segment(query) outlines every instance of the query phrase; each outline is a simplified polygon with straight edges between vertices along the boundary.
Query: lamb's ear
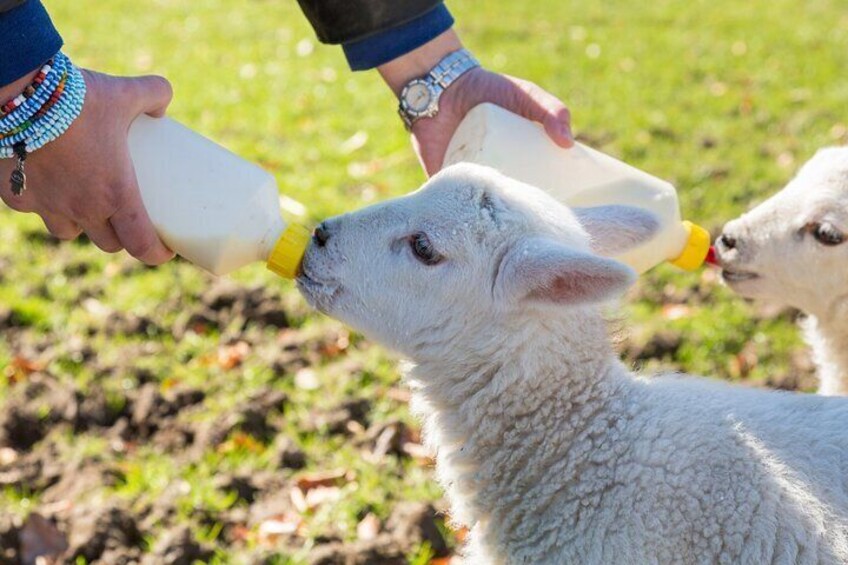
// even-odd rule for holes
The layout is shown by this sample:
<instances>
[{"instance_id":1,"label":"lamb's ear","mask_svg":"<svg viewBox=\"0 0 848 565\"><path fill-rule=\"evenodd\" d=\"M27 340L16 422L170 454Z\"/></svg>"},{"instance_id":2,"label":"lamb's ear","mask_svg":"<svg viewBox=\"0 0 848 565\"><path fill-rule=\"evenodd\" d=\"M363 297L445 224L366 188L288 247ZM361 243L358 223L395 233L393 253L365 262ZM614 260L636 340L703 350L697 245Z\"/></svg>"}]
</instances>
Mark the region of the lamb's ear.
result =
<instances>
[{"instance_id":1,"label":"lamb's ear","mask_svg":"<svg viewBox=\"0 0 848 565\"><path fill-rule=\"evenodd\" d=\"M651 212L637 207L618 205L608 205L588 208L574 208L573 211L581 225L591 237L591 244L594 251L599 254L606 256L616 255L647 241L655 235L660 226L658 218Z\"/></svg>"},{"instance_id":2,"label":"lamb's ear","mask_svg":"<svg viewBox=\"0 0 848 565\"><path fill-rule=\"evenodd\" d=\"M496 300L513 302L525 299L563 304L581 304L602 302L620 295L635 281L636 275L632 269L621 263L586 252L572 249L553 241L541 238L529 238L518 243L505 254L497 270L493 288Z\"/></svg>"}]
</instances>

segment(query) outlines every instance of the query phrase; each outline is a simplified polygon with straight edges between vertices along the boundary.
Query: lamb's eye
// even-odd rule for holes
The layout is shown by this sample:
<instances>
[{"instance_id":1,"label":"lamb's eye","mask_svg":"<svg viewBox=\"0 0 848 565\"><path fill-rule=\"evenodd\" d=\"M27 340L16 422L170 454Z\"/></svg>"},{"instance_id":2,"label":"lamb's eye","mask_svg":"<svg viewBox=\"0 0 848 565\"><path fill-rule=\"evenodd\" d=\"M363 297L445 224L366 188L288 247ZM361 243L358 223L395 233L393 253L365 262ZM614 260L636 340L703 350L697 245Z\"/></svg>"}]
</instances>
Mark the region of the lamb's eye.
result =
<instances>
[{"instance_id":1,"label":"lamb's eye","mask_svg":"<svg viewBox=\"0 0 848 565\"><path fill-rule=\"evenodd\" d=\"M434 265L439 263L443 258L435 249L426 234L422 233L417 233L410 237L410 244L414 254L420 261L427 265Z\"/></svg>"},{"instance_id":2,"label":"lamb's eye","mask_svg":"<svg viewBox=\"0 0 848 565\"><path fill-rule=\"evenodd\" d=\"M835 246L843 243L845 236L841 231L831 224L826 222L813 225L811 232L816 240L823 245L831 246Z\"/></svg>"}]
</instances>

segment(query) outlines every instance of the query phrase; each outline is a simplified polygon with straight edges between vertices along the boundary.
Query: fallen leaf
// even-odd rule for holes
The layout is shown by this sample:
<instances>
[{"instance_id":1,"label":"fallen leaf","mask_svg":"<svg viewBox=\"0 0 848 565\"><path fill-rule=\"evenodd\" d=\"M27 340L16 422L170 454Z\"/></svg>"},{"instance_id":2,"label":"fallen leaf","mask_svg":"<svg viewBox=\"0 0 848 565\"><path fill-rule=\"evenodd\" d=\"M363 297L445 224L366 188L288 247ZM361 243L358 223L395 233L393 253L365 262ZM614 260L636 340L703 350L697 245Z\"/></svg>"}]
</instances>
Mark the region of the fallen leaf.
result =
<instances>
[{"instance_id":1,"label":"fallen leaf","mask_svg":"<svg viewBox=\"0 0 848 565\"><path fill-rule=\"evenodd\" d=\"M337 469L328 471L308 473L304 474L297 478L296 483L297 487L306 492L314 488L332 486L337 486L345 482L350 482L355 478L355 474L351 471L343 469Z\"/></svg>"},{"instance_id":2,"label":"fallen leaf","mask_svg":"<svg viewBox=\"0 0 848 565\"><path fill-rule=\"evenodd\" d=\"M243 341L239 341L233 344L220 347L218 351L218 356L217 360L220 367L225 370L229 370L239 366L250 352L250 348L249 344Z\"/></svg>"},{"instance_id":3,"label":"fallen leaf","mask_svg":"<svg viewBox=\"0 0 848 565\"><path fill-rule=\"evenodd\" d=\"M411 398L411 394L409 390L400 388L390 388L385 393L386 397L394 401L401 403L409 403Z\"/></svg>"},{"instance_id":4,"label":"fallen leaf","mask_svg":"<svg viewBox=\"0 0 848 565\"><path fill-rule=\"evenodd\" d=\"M308 507L304 492L303 490L296 486L291 489L290 493L290 497L291 501L294 506L300 513L304 513L308 511Z\"/></svg>"},{"instance_id":5,"label":"fallen leaf","mask_svg":"<svg viewBox=\"0 0 848 565\"><path fill-rule=\"evenodd\" d=\"M234 451L241 450L247 451L251 453L261 453L265 450L265 446L252 435L239 431L233 433L228 440L219 445L217 449L218 453L230 453Z\"/></svg>"},{"instance_id":6,"label":"fallen leaf","mask_svg":"<svg viewBox=\"0 0 848 565\"><path fill-rule=\"evenodd\" d=\"M250 528L241 524L237 524L230 527L228 537L235 542L249 542L254 537ZM260 525L260 533L262 529L262 525Z\"/></svg>"},{"instance_id":7,"label":"fallen leaf","mask_svg":"<svg viewBox=\"0 0 848 565\"><path fill-rule=\"evenodd\" d=\"M341 498L342 492L339 487L318 487L311 490L306 493L306 503L309 510L313 509L327 502L334 502Z\"/></svg>"},{"instance_id":8,"label":"fallen leaf","mask_svg":"<svg viewBox=\"0 0 848 565\"><path fill-rule=\"evenodd\" d=\"M258 533L259 544L274 545L284 538L292 536L298 533L303 523L302 517L293 512L286 512L285 514L268 519L259 524Z\"/></svg>"},{"instance_id":9,"label":"fallen leaf","mask_svg":"<svg viewBox=\"0 0 848 565\"><path fill-rule=\"evenodd\" d=\"M0 447L0 467L12 464L18 459L18 455L17 451L12 448L8 447Z\"/></svg>"},{"instance_id":10,"label":"fallen leaf","mask_svg":"<svg viewBox=\"0 0 848 565\"><path fill-rule=\"evenodd\" d=\"M16 355L6 367L4 373L10 383L14 384L26 378L33 373L41 371L45 368L46 364L42 361L29 359L20 355Z\"/></svg>"},{"instance_id":11,"label":"fallen leaf","mask_svg":"<svg viewBox=\"0 0 848 565\"><path fill-rule=\"evenodd\" d=\"M303 390L315 390L320 388L320 383L318 380L316 372L309 368L303 368L296 372L294 378L294 382L296 387Z\"/></svg>"},{"instance_id":12,"label":"fallen leaf","mask_svg":"<svg viewBox=\"0 0 848 565\"><path fill-rule=\"evenodd\" d=\"M680 304L668 304L663 306L661 315L665 319L671 321L689 317L691 314L691 308L688 306Z\"/></svg>"},{"instance_id":13,"label":"fallen leaf","mask_svg":"<svg viewBox=\"0 0 848 565\"><path fill-rule=\"evenodd\" d=\"M296 486L291 489L290 497L293 504L300 513L305 513L314 509L323 504L330 502L335 502L341 498L341 488L334 486L319 486L311 489L305 492Z\"/></svg>"},{"instance_id":14,"label":"fallen leaf","mask_svg":"<svg viewBox=\"0 0 848 565\"><path fill-rule=\"evenodd\" d=\"M369 541L375 539L380 532L382 524L379 518L374 513L368 513L357 525L357 538L362 541Z\"/></svg>"},{"instance_id":15,"label":"fallen leaf","mask_svg":"<svg viewBox=\"0 0 848 565\"><path fill-rule=\"evenodd\" d=\"M435 461L434 454L422 444L411 442L406 442L401 447L402 451L411 457L427 465L434 465Z\"/></svg>"},{"instance_id":16,"label":"fallen leaf","mask_svg":"<svg viewBox=\"0 0 848 565\"><path fill-rule=\"evenodd\" d=\"M323 344L320 351L323 356L326 357L331 358L339 356L347 350L350 344L350 336L348 331L344 330L340 330L335 340Z\"/></svg>"}]
</instances>

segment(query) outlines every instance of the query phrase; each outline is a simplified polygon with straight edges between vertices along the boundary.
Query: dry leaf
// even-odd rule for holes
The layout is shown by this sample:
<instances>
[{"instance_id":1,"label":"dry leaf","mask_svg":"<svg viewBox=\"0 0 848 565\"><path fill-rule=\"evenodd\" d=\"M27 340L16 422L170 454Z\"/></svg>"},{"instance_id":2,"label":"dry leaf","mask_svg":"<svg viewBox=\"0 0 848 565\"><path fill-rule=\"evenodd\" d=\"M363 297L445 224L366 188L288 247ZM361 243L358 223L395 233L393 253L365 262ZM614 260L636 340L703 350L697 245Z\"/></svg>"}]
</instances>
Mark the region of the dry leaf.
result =
<instances>
[{"instance_id":1,"label":"dry leaf","mask_svg":"<svg viewBox=\"0 0 848 565\"><path fill-rule=\"evenodd\" d=\"M18 459L18 455L17 451L12 448L8 447L0 447L0 467L12 464Z\"/></svg>"},{"instance_id":2,"label":"dry leaf","mask_svg":"<svg viewBox=\"0 0 848 565\"><path fill-rule=\"evenodd\" d=\"M308 507L304 492L303 490L296 486L290 490L290 498L292 503L299 513L304 513L308 511Z\"/></svg>"},{"instance_id":3,"label":"dry leaf","mask_svg":"<svg viewBox=\"0 0 848 565\"><path fill-rule=\"evenodd\" d=\"M296 372L294 378L294 382L296 387L303 390L315 390L320 388L320 383L314 370L307 368L303 368Z\"/></svg>"},{"instance_id":4,"label":"dry leaf","mask_svg":"<svg viewBox=\"0 0 848 565\"><path fill-rule=\"evenodd\" d=\"M368 513L357 525L357 538L362 541L369 541L375 539L381 531L381 521L374 513Z\"/></svg>"},{"instance_id":5,"label":"dry leaf","mask_svg":"<svg viewBox=\"0 0 848 565\"><path fill-rule=\"evenodd\" d=\"M262 453L265 449L263 444L251 435L238 431L231 435L230 439L219 445L217 449L218 453L229 453L238 450L244 450L253 453Z\"/></svg>"},{"instance_id":6,"label":"dry leaf","mask_svg":"<svg viewBox=\"0 0 848 565\"><path fill-rule=\"evenodd\" d=\"M336 486L344 482L351 482L355 477L354 472L342 469L337 469L328 471L308 473L301 475L296 481L296 486L306 493L313 488L331 486Z\"/></svg>"},{"instance_id":7,"label":"dry leaf","mask_svg":"<svg viewBox=\"0 0 848 565\"><path fill-rule=\"evenodd\" d=\"M10 383L14 384L28 377L30 374L41 371L45 368L46 364L42 361L36 360L32 360L20 355L16 355L6 367L4 373Z\"/></svg>"},{"instance_id":8,"label":"dry leaf","mask_svg":"<svg viewBox=\"0 0 848 565\"><path fill-rule=\"evenodd\" d=\"M386 397L394 401L401 403L409 403L411 398L411 394L408 389L400 388L390 388L385 393Z\"/></svg>"},{"instance_id":9,"label":"dry leaf","mask_svg":"<svg viewBox=\"0 0 848 565\"><path fill-rule=\"evenodd\" d=\"M234 344L223 346L219 348L217 361L219 366L225 370L229 370L239 366L250 352L250 348L249 344L243 341L239 341Z\"/></svg>"},{"instance_id":10,"label":"dry leaf","mask_svg":"<svg viewBox=\"0 0 848 565\"><path fill-rule=\"evenodd\" d=\"M680 304L668 304L663 306L661 315L665 319L671 321L689 317L691 314L691 308L688 306Z\"/></svg>"},{"instance_id":11,"label":"dry leaf","mask_svg":"<svg viewBox=\"0 0 848 565\"><path fill-rule=\"evenodd\" d=\"M339 356L347 350L350 344L350 336L348 331L340 329L335 340L331 342L324 343L321 348L320 352L325 357L331 358Z\"/></svg>"},{"instance_id":12,"label":"dry leaf","mask_svg":"<svg viewBox=\"0 0 848 565\"><path fill-rule=\"evenodd\" d=\"M301 514L306 513L325 503L338 501L341 497L341 488L333 486L328 487L320 486L316 487L305 492L300 488L296 486L291 489L290 496L292 503Z\"/></svg>"},{"instance_id":13,"label":"dry leaf","mask_svg":"<svg viewBox=\"0 0 848 565\"><path fill-rule=\"evenodd\" d=\"M427 465L434 465L435 461L434 454L422 444L410 442L405 442L402 446L402 451L411 457Z\"/></svg>"},{"instance_id":14,"label":"dry leaf","mask_svg":"<svg viewBox=\"0 0 848 565\"><path fill-rule=\"evenodd\" d=\"M236 524L229 528L228 538L236 542L246 542L250 541L253 537L251 530L247 527L241 524ZM260 533L263 527L260 524Z\"/></svg>"},{"instance_id":15,"label":"dry leaf","mask_svg":"<svg viewBox=\"0 0 848 565\"><path fill-rule=\"evenodd\" d=\"M297 514L293 512L286 512L285 514L268 519L264 521L259 525L258 532L258 536L260 544L269 545L274 545L283 538L292 536L298 533L303 524L302 518Z\"/></svg>"}]
</instances>

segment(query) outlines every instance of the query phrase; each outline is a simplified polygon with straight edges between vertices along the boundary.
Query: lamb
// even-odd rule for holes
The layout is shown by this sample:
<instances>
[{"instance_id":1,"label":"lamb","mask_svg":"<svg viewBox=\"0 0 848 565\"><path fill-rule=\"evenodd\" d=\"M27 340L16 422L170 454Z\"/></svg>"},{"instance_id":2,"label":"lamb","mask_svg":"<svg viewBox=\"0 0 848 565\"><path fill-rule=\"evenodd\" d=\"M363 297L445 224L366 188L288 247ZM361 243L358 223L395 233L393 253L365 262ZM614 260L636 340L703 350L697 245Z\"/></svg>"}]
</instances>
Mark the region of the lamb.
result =
<instances>
[{"instance_id":1,"label":"lamb","mask_svg":"<svg viewBox=\"0 0 848 565\"><path fill-rule=\"evenodd\" d=\"M803 323L806 340L811 347L820 382L819 393L826 395L848 395L848 291L845 286L848 269L848 171L848 147L822 149L802 167L799 173L783 190L738 219L728 223L717 241L717 256L723 268L723 279L731 289L745 297L772 301L797 308L809 314Z\"/></svg>"},{"instance_id":2,"label":"lamb","mask_svg":"<svg viewBox=\"0 0 848 565\"><path fill-rule=\"evenodd\" d=\"M652 216L635 209L617 206L571 211L538 190L479 166L458 165L442 171L415 193L326 221L317 228L296 282L310 304L408 357L415 365L405 378L413 391L413 411L424 420L424 438L437 454L437 477L449 498L451 520L472 529L463 555L470 564L848 563L848 399L739 388L725 383L682 376L642 377L633 374L618 360L609 339L603 310L635 280L632 270L606 257L651 237L657 226Z\"/></svg>"}]
</instances>

